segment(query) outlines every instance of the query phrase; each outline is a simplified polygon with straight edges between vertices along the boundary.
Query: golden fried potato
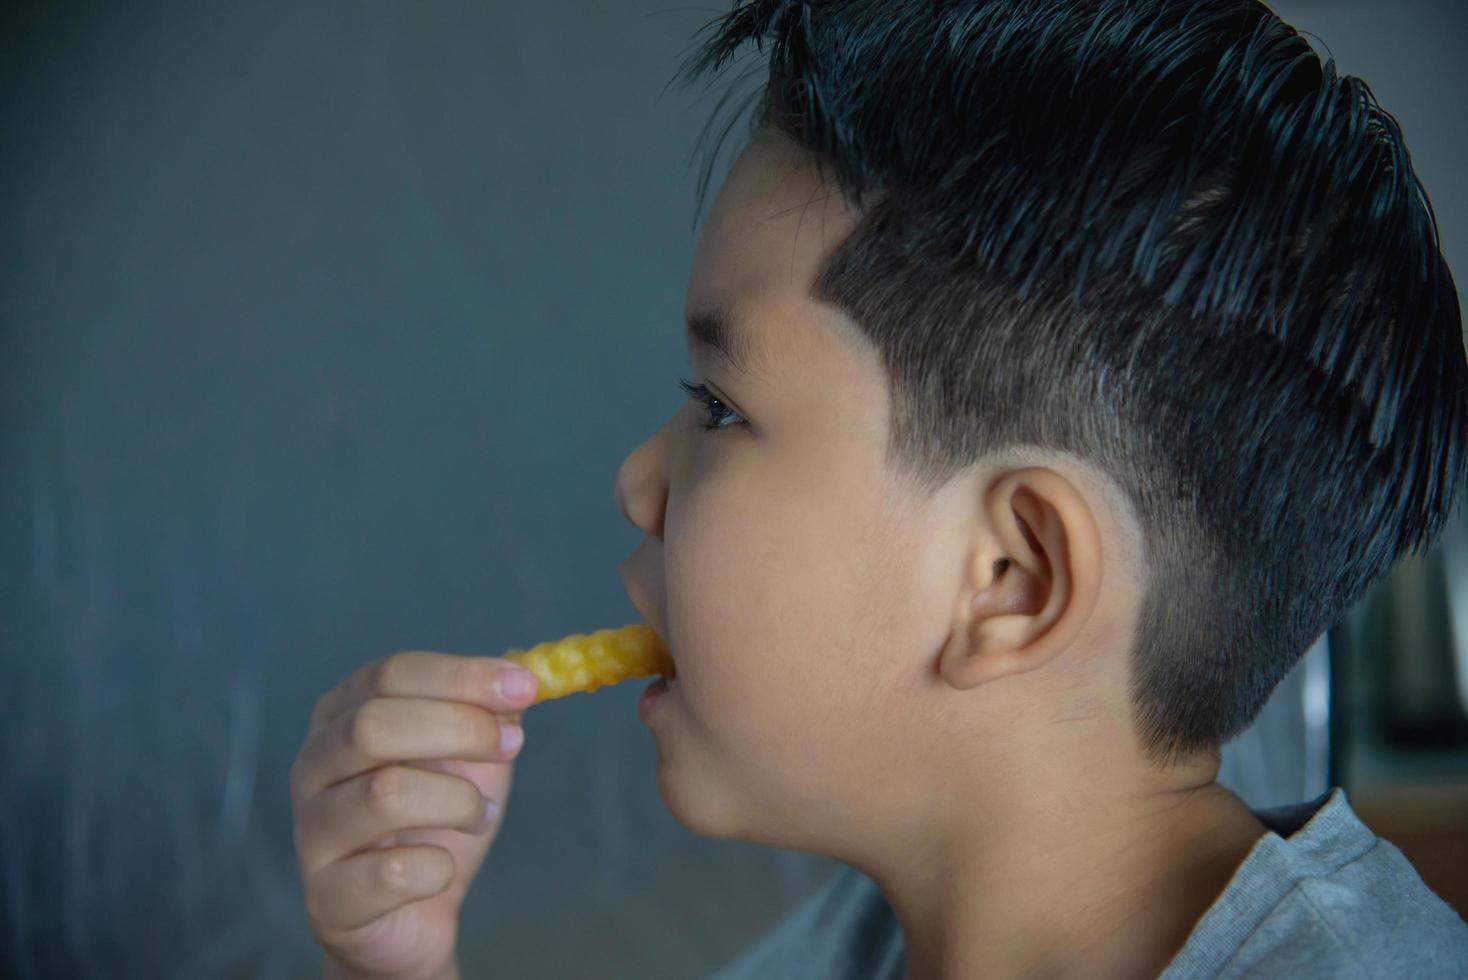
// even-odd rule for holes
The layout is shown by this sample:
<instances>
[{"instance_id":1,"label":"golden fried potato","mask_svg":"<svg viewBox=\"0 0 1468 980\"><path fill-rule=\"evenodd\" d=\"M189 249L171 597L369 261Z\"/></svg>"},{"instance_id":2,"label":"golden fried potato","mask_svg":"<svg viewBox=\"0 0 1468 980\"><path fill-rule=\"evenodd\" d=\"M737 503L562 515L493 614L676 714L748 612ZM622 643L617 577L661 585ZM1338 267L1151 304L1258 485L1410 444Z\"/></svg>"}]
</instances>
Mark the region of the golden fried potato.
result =
<instances>
[{"instance_id":1,"label":"golden fried potato","mask_svg":"<svg viewBox=\"0 0 1468 980\"><path fill-rule=\"evenodd\" d=\"M604 629L588 634L573 634L560 640L541 643L528 650L509 650L504 657L530 670L540 679L535 703L582 691L591 692L601 686L614 684L626 679L663 673L673 677L675 672L671 658L661 639L651 627L638 623L615 629Z\"/></svg>"}]
</instances>

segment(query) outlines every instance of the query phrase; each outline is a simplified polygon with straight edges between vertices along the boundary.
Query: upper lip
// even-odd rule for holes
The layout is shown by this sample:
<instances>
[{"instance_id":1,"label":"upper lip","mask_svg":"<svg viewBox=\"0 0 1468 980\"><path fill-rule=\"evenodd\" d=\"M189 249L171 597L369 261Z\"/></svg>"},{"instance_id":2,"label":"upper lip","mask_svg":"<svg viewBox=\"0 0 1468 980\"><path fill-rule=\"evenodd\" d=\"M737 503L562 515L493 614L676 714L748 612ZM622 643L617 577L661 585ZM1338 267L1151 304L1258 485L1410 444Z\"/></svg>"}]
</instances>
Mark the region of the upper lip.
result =
<instances>
[{"instance_id":1,"label":"upper lip","mask_svg":"<svg viewBox=\"0 0 1468 980\"><path fill-rule=\"evenodd\" d=\"M649 611L649 604L643 599L640 587L625 564L618 566L617 574L622 586L635 610L640 614L644 622L655 631L663 641L664 647L669 649L669 655L671 659L671 649L668 644L665 631L660 626L656 619Z\"/></svg>"}]
</instances>

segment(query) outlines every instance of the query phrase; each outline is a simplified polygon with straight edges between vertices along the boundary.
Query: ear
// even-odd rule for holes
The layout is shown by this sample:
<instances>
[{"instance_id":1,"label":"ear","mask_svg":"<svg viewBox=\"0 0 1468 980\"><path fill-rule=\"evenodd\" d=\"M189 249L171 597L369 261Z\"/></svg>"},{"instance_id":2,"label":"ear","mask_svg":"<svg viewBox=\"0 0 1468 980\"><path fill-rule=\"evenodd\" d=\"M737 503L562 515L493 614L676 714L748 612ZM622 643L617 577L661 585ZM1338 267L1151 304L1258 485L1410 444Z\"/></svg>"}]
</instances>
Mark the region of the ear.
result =
<instances>
[{"instance_id":1,"label":"ear","mask_svg":"<svg viewBox=\"0 0 1468 980\"><path fill-rule=\"evenodd\" d=\"M1101 538L1094 511L1072 481L1046 466L1005 472L984 491L973 552L948 641L940 656L940 672L949 684L960 690L1042 666L1071 646L1094 611L1099 595L1102 570Z\"/></svg>"}]
</instances>

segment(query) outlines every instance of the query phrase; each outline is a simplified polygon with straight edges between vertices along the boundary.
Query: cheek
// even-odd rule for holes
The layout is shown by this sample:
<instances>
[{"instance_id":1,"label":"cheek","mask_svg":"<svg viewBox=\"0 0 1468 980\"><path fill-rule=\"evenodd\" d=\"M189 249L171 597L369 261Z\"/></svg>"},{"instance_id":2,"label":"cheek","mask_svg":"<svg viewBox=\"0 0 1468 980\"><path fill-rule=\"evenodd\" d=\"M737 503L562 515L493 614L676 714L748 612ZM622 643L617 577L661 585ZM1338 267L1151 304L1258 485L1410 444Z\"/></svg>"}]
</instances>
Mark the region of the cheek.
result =
<instances>
[{"instance_id":1,"label":"cheek","mask_svg":"<svg viewBox=\"0 0 1468 980\"><path fill-rule=\"evenodd\" d=\"M727 472L716 486L712 481L670 499L666 519L665 552L669 630L686 668L686 693L702 724L721 741L734 740L761 755L805 743L835 750L857 731L867 731L896 668L888 656L899 605L890 575L901 570L890 552L891 537L874 532L869 509L854 501L833 500L822 480L815 481L817 494L767 478L733 479ZM798 757L814 761L826 753L806 747Z\"/></svg>"},{"instance_id":2,"label":"cheek","mask_svg":"<svg viewBox=\"0 0 1468 980\"><path fill-rule=\"evenodd\" d=\"M784 576L802 543L791 539L754 485L746 488L726 478L719 482L707 481L670 500L666 517L664 546L669 622L674 641L688 646L700 675L712 680L722 672L724 684L737 683L742 667L753 667L753 658L774 656L770 641L774 625L788 616L781 598Z\"/></svg>"}]
</instances>

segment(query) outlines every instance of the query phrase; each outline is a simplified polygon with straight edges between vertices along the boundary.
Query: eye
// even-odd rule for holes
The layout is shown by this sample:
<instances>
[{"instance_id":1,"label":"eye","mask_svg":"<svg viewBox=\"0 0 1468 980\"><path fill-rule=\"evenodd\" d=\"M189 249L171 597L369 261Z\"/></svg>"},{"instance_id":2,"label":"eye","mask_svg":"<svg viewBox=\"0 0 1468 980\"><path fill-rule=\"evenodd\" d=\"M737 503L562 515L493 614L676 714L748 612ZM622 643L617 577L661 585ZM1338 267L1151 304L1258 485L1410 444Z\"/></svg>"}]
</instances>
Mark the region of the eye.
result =
<instances>
[{"instance_id":1,"label":"eye","mask_svg":"<svg viewBox=\"0 0 1468 980\"><path fill-rule=\"evenodd\" d=\"M708 416L708 421L700 424L706 430L724 429L744 421L743 417L716 398L707 387L700 384L694 384L680 379L679 386L692 399L701 403ZM739 421L724 425L731 417Z\"/></svg>"}]
</instances>

